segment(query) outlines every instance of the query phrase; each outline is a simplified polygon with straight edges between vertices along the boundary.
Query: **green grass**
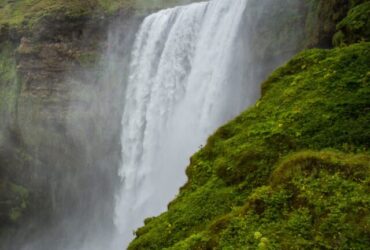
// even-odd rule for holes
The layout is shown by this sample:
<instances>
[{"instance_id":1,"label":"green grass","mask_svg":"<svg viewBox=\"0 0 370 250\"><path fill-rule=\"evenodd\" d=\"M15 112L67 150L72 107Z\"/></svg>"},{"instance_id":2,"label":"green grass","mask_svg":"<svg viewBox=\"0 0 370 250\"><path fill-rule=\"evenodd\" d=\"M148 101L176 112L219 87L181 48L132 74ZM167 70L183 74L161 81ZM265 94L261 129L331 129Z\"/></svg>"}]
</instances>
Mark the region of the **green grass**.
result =
<instances>
[{"instance_id":1,"label":"green grass","mask_svg":"<svg viewBox=\"0 0 370 250\"><path fill-rule=\"evenodd\" d=\"M174 201L169 204L169 210L158 217L147 219L144 227L137 230L137 236L128 249L352 249L365 249L370 243L369 183L370 103L370 43L361 43L346 47L329 50L314 49L300 53L284 66L275 71L263 85L263 97L251 108L218 130L208 141L207 145L191 158L191 164L187 169L188 181Z\"/></svg>"},{"instance_id":2,"label":"green grass","mask_svg":"<svg viewBox=\"0 0 370 250\"><path fill-rule=\"evenodd\" d=\"M0 0L0 27L5 26L18 29L21 28L32 28L41 19L46 16L54 16L58 14L62 14L70 18L87 16L91 16L97 13L113 14L119 10L126 9L131 9L135 11L139 11L149 9L156 9L170 7L185 2L181 0L148 0L143 1L139 0L70 0L18 0L14 1L4 0Z\"/></svg>"},{"instance_id":3,"label":"green grass","mask_svg":"<svg viewBox=\"0 0 370 250\"><path fill-rule=\"evenodd\" d=\"M33 26L41 18L45 16L54 15L57 13L61 13L69 17L79 17L93 14L95 12L105 12L109 13L121 8L128 8L133 7L133 0L87 0L83 1L79 0L18 0L16 1L0 0L0 25L7 25L11 27L28 26Z\"/></svg>"}]
</instances>

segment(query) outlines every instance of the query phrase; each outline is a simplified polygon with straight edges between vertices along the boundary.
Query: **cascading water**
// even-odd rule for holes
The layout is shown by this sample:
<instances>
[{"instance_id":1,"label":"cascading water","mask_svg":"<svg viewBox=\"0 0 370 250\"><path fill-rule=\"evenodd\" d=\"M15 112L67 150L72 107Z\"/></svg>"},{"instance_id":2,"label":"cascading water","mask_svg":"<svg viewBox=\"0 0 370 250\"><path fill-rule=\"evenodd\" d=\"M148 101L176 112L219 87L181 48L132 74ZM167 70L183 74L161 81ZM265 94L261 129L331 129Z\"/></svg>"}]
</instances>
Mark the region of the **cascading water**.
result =
<instances>
[{"instance_id":1,"label":"cascading water","mask_svg":"<svg viewBox=\"0 0 370 250\"><path fill-rule=\"evenodd\" d=\"M210 0L209 2L197 3L165 10L148 16L137 30L141 18L136 12L119 15L109 26L107 45L100 62L92 69L81 70L78 66L76 73L65 77L65 85L70 87L69 106L66 122L63 126L51 126L56 133L58 141L50 141L56 145L63 143L73 146L70 151L77 150L70 161L65 161L66 152L60 153L54 149L45 150L51 165L44 169L40 177L50 182L50 196L56 209L47 221L33 220L15 235L5 237L5 249L28 250L80 250L123 249L133 237L132 231L142 225L144 218L156 215L165 210L168 202L174 198L178 189L185 181L185 171L190 156L204 144L207 137L219 126L238 114L259 97L260 83L273 69L301 49L304 43L304 33L306 2L301 0ZM120 156L117 135L121 131L122 160L119 177L116 170ZM114 201L117 185L122 184L119 194ZM123 109L122 128L119 124ZM176 0L185 3L193 0ZM143 7L149 1L142 0ZM28 169L40 166L37 160L34 167Z\"/></svg>"},{"instance_id":2,"label":"cascading water","mask_svg":"<svg viewBox=\"0 0 370 250\"><path fill-rule=\"evenodd\" d=\"M178 189L185 181L185 171L190 155L196 151L216 128L239 113L249 104L254 102L258 96L255 85L248 85L248 50L245 42L242 21L248 0L213 0L164 10L149 16L144 20L137 34L132 54L129 79L126 93L122 124L122 164L120 172L123 182L122 192L118 198L116 210L116 223L120 231L120 237L126 246L132 237L133 230L140 226L145 218L156 215L165 210L167 204L176 194Z\"/></svg>"}]
</instances>

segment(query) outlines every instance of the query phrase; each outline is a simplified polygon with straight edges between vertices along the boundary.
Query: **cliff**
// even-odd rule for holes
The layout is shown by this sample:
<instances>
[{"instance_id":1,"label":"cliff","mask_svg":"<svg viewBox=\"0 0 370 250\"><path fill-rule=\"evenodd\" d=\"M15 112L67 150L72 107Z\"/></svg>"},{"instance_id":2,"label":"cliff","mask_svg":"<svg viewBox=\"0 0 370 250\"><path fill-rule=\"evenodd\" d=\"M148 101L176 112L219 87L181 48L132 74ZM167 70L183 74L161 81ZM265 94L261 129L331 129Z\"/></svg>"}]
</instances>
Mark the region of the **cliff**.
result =
<instances>
[{"instance_id":1,"label":"cliff","mask_svg":"<svg viewBox=\"0 0 370 250\"><path fill-rule=\"evenodd\" d=\"M207 145L194 156L187 170L188 182L166 212L159 217L147 219L145 226L137 231L130 249L240 249L244 247L266 249L315 248L366 248L369 244L369 133L369 72L369 1L353 0L349 1L339 0L279 1L269 0L270 12L261 14L276 17L287 11L295 13L281 22L260 23L254 42L260 44L261 52L255 55L256 64L271 62L275 58L287 59L289 54L305 48L336 48L328 50L315 49L302 52L284 66L273 73L263 85L263 96L257 104L217 131L208 141ZM114 194L119 181L116 174L120 159L119 139L123 86L104 78L103 68L109 64L101 55L110 48L110 29L120 42L128 43L127 49L116 56L125 60L116 67L127 67L130 45L142 17L152 10L190 1L156 1L151 5L144 1L118 0L67 0L32 0L22 1L0 0L0 223L1 249L19 249L17 243L37 239L36 248L48 242L52 245L66 238L80 241L74 230L69 231L65 228L90 228L106 235L113 234L113 215ZM284 43L289 50L276 50ZM70 215L69 221L65 221L65 215Z\"/></svg>"},{"instance_id":2,"label":"cliff","mask_svg":"<svg viewBox=\"0 0 370 250\"><path fill-rule=\"evenodd\" d=\"M136 237L128 249L366 249L370 245L369 230L369 189L370 157L369 153L370 93L369 70L370 65L369 22L369 1L359 1L311 1L306 24L308 28L306 39L308 46L322 47L331 49L311 49L300 53L276 71L263 83L261 99L254 106L221 128L209 138L207 144L191 158L191 162L187 169L188 182L182 187L176 199L168 205L168 211L157 217L146 219L145 226L135 231ZM332 44L340 46L333 49ZM316 24L311 21L315 16Z\"/></svg>"},{"instance_id":3,"label":"cliff","mask_svg":"<svg viewBox=\"0 0 370 250\"><path fill-rule=\"evenodd\" d=\"M34 248L39 249L48 245L63 249L63 239L67 239L71 242L79 242L87 235L86 228L102 235L113 235L114 194L120 181L117 175L120 158L121 109L124 85L111 80L105 73L111 66L125 68L129 60L130 48L134 35L143 16L159 8L185 2L172 0L156 1L149 5L145 2L126 0L111 0L107 1L95 0L82 1L78 0L43 0L19 1L1 0L0 5L0 120L0 207L0 249L19 249L24 242L35 242ZM125 43L127 48L116 55L118 62L109 62L103 56L117 43ZM81 235L75 235L76 228L80 228Z\"/></svg>"},{"instance_id":4,"label":"cliff","mask_svg":"<svg viewBox=\"0 0 370 250\"><path fill-rule=\"evenodd\" d=\"M108 217L113 211L114 191L119 181L116 174L120 158L119 136L120 132L120 110L114 109L106 99L108 95L111 101L119 104L122 92L122 86L112 86L113 82L106 82L105 86L101 85L102 65L97 65L102 53L109 48L107 28L117 21L123 23L123 28L117 31L123 41L132 40L134 30L142 17L136 15L127 1L82 1L48 1L0 1L0 120L0 221L1 249L18 249L23 242L45 237L47 241L75 237L65 228L82 226L79 221L85 221L85 226L91 222L88 218L100 218L101 224L96 228L109 234L113 229L113 222ZM67 223L64 218L71 211L75 212ZM119 56L123 58L128 57L128 53L122 52ZM95 205L98 196L103 202ZM107 164L109 170L105 171L103 164ZM126 24L130 18L130 27Z\"/></svg>"}]
</instances>

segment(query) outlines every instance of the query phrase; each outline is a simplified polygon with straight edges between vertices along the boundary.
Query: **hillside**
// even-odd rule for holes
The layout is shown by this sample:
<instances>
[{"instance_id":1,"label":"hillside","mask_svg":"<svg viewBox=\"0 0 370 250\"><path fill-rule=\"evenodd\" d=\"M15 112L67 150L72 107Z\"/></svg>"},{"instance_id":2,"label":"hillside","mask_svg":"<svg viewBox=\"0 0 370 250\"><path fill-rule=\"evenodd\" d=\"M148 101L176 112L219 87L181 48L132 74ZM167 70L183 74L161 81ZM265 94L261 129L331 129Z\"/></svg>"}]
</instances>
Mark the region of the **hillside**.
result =
<instances>
[{"instance_id":1,"label":"hillside","mask_svg":"<svg viewBox=\"0 0 370 250\"><path fill-rule=\"evenodd\" d=\"M191 159L186 171L188 180L168 207L168 211L156 217L145 219L145 226L136 230L130 249L261 249L370 249L370 56L370 0L250 0L248 5L255 9L242 25L253 19L255 26L244 30L255 49L249 56L254 65L236 65L241 69L249 67L259 80L297 52L301 51L261 83L261 98L251 107L216 131ZM122 110L132 48L137 31L144 17L157 10L196 1L178 0L0 0L0 250L18 250L31 241L30 249L46 249L51 246L58 250L77 249L81 242L87 242L99 250L106 249L116 232L114 219L116 198L123 180L118 174L121 162Z\"/></svg>"},{"instance_id":2,"label":"hillside","mask_svg":"<svg viewBox=\"0 0 370 250\"><path fill-rule=\"evenodd\" d=\"M168 211L157 217L146 219L145 226L135 231L136 237L128 249L367 249L370 245L370 200L369 191L370 157L369 153L370 131L370 83L369 72L370 64L368 36L370 2L365 2L350 10L345 18L338 22L334 43L340 47L329 49L313 49L302 52L272 74L262 85L263 96L256 104L212 135L205 146L191 158L191 163L187 170L188 181L174 201L169 204Z\"/></svg>"}]
</instances>

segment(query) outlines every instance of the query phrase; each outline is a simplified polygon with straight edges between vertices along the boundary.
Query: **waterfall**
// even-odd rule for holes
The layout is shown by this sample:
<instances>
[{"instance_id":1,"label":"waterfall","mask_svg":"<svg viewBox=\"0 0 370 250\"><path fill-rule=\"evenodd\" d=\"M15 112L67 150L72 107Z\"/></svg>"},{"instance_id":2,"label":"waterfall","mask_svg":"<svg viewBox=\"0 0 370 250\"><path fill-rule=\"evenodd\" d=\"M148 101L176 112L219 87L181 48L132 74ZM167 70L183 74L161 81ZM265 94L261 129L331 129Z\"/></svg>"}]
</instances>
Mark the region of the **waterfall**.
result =
<instances>
[{"instance_id":1,"label":"waterfall","mask_svg":"<svg viewBox=\"0 0 370 250\"><path fill-rule=\"evenodd\" d=\"M147 17L143 22L137 34L132 54L129 77L124 104L121 141L122 147L122 165L120 171L123 183L123 187L116 206L116 222L125 245L132 239L132 232L141 225L146 217L157 215L165 210L168 203L175 197L179 187L185 183L185 169L189 162L189 158L205 141L208 136L218 127L239 113L257 98L255 90L248 91L246 67L248 52L243 41L242 22L247 0L214 0L209 2L202 2L160 11Z\"/></svg>"},{"instance_id":2,"label":"waterfall","mask_svg":"<svg viewBox=\"0 0 370 250\"><path fill-rule=\"evenodd\" d=\"M194 0L151 1L137 0L134 8L123 9L107 19L94 15L86 24L86 29L81 30L81 19L65 20L80 35L69 38L62 28L54 34L57 38L49 44L40 44L51 53L59 53L60 47L65 44L80 56L93 54L93 58L72 58L68 55L61 55L61 71L48 73L51 77L26 80L41 80L40 84L46 86L40 96L23 96L23 103L18 105L32 122L22 122L5 133L5 149L17 156L18 149L24 154L14 167L22 169L25 163L28 170L20 175L20 180L31 177L24 185L30 190L30 208L40 206L41 210L26 212L23 222L1 236L0 249L19 250L79 250L124 249L133 238L133 231L142 226L145 218L158 215L166 210L168 203L176 197L179 187L186 182L185 168L189 165L189 158L206 143L206 139L219 127L255 102L260 95L260 84L269 73L306 45L305 28L309 5L301 0L211 0L205 3ZM141 15L159 4L189 3L193 1L199 2L164 10L150 15L143 20ZM93 26L90 21L96 21L97 35L89 42ZM52 109L45 101L56 95ZM47 89L50 96L43 101L43 94ZM34 119L34 113L28 110L34 110L42 119ZM40 55L35 61L42 60L45 55ZM39 199L46 202L43 206L38 203ZM94 66L89 63L99 59ZM100 33L104 26L107 32ZM37 73L42 75L46 68ZM24 116L17 112L17 118Z\"/></svg>"}]
</instances>

